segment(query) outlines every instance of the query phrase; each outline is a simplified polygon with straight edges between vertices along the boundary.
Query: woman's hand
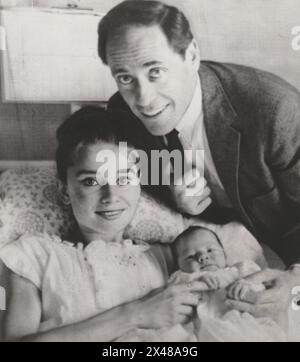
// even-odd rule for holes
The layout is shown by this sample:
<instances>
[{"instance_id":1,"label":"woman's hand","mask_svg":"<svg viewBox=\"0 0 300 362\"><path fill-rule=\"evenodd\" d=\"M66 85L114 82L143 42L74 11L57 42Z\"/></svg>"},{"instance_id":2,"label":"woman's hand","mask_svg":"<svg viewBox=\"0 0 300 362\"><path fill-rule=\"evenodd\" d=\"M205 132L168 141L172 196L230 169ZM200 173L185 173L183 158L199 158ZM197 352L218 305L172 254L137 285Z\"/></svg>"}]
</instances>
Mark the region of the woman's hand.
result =
<instances>
[{"instance_id":1,"label":"woman's hand","mask_svg":"<svg viewBox=\"0 0 300 362\"><path fill-rule=\"evenodd\" d=\"M138 320L137 323L140 328L160 328L188 322L194 311L194 309L197 305L202 291L207 290L207 286L205 283L194 280L195 281L178 283L178 280L168 284L165 288L156 290L150 293L139 302L137 308L137 316Z\"/></svg>"}]
</instances>

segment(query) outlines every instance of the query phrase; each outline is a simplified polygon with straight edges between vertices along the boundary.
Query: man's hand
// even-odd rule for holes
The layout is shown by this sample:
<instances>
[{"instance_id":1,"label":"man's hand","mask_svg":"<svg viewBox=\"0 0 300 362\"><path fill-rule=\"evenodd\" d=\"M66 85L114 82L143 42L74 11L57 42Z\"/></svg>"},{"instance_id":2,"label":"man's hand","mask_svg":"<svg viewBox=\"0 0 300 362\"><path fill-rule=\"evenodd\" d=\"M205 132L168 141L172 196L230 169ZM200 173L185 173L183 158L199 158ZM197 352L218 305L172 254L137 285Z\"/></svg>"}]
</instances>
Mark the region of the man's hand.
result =
<instances>
[{"instance_id":1,"label":"man's hand","mask_svg":"<svg viewBox=\"0 0 300 362\"><path fill-rule=\"evenodd\" d=\"M227 289L227 296L231 299L242 301L245 301L249 303L255 303L257 300L257 292L264 291L265 289L264 285L262 283L260 284L251 284L243 279L241 279L231 284Z\"/></svg>"},{"instance_id":2,"label":"man's hand","mask_svg":"<svg viewBox=\"0 0 300 362\"><path fill-rule=\"evenodd\" d=\"M195 169L192 169L180 179L175 182L170 187L174 202L178 210L184 213L191 215L199 215L210 205L212 201L209 196L211 191L207 184L206 180L200 177L200 176Z\"/></svg>"},{"instance_id":3,"label":"man's hand","mask_svg":"<svg viewBox=\"0 0 300 362\"><path fill-rule=\"evenodd\" d=\"M285 272L273 269L266 269L254 274L244 279L249 282L256 284L263 283L266 289L260 292L257 292L255 300L246 300L247 294L244 298L244 301L238 301L230 299L227 299L226 303L228 307L238 310L242 312L247 312L256 317L269 317L278 323L283 329L287 330L288 326L288 308L290 307L291 293L292 288L297 285L300 285L300 269L293 271L285 271Z\"/></svg>"}]
</instances>

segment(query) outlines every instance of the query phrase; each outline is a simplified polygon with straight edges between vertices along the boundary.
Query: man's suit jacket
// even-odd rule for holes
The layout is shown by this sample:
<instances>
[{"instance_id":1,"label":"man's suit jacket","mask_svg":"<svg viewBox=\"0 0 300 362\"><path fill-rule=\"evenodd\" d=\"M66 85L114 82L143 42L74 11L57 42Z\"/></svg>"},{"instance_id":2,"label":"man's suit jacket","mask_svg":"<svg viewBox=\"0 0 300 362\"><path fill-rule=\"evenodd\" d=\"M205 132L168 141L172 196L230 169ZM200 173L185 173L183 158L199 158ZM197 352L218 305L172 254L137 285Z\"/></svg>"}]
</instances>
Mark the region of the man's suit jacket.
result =
<instances>
[{"instance_id":1,"label":"man's suit jacket","mask_svg":"<svg viewBox=\"0 0 300 362\"><path fill-rule=\"evenodd\" d=\"M202 88L204 121L210 149L217 171L234 208L240 218L248 228L261 241L268 243L282 258L288 264L300 261L300 93L286 82L272 74L244 66L203 61L200 66L199 72ZM118 107L129 110L118 92L109 101L109 107L113 108Z\"/></svg>"}]
</instances>

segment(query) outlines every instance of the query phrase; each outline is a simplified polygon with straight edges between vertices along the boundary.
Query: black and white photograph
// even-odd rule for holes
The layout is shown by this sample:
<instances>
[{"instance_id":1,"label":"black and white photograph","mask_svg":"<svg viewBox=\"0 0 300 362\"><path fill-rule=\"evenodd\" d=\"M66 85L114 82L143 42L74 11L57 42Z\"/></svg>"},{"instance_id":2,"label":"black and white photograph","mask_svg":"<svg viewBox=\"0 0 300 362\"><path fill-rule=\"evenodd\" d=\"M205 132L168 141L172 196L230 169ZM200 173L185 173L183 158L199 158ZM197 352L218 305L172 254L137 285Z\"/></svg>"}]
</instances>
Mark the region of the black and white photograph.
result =
<instances>
[{"instance_id":1,"label":"black and white photograph","mask_svg":"<svg viewBox=\"0 0 300 362\"><path fill-rule=\"evenodd\" d=\"M127 357L133 359L144 353L138 346L148 346L160 342L157 356L197 357L200 342L300 342L300 1L293 0L0 0L0 342L107 342L110 347L102 350L102 357Z\"/></svg>"}]
</instances>

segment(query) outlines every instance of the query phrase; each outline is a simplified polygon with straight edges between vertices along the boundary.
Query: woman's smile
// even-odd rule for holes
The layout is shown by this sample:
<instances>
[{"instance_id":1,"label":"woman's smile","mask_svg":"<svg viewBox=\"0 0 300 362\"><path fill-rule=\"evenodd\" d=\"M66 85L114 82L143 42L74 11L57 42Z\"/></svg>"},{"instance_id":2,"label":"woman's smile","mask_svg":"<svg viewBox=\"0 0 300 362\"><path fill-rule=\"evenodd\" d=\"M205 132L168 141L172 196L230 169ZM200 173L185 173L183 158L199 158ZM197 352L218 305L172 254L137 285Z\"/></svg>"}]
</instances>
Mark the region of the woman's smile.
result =
<instances>
[{"instance_id":1,"label":"woman's smile","mask_svg":"<svg viewBox=\"0 0 300 362\"><path fill-rule=\"evenodd\" d=\"M124 211L126 209L118 209L116 210L98 211L96 211L96 214L108 220L114 220L120 217Z\"/></svg>"}]
</instances>

